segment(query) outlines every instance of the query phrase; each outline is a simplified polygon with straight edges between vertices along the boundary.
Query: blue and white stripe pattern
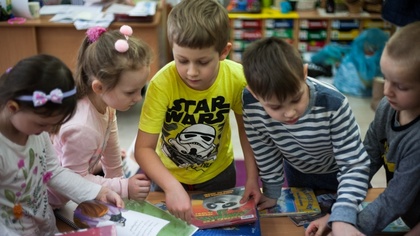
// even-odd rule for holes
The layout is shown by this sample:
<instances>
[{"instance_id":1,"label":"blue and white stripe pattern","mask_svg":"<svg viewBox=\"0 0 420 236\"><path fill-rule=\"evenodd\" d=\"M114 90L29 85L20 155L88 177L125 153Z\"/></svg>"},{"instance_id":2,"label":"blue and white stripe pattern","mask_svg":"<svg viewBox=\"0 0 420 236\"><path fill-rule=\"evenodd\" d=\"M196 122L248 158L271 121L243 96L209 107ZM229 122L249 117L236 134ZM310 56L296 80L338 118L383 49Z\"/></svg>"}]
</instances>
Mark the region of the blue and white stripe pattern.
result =
<instances>
[{"instance_id":1,"label":"blue and white stripe pattern","mask_svg":"<svg viewBox=\"0 0 420 236\"><path fill-rule=\"evenodd\" d=\"M346 97L330 85L308 78L307 83L310 90L310 98L309 105L304 115L294 125L287 125L273 119L266 113L262 105L245 89L243 95L243 111L246 133L253 150L259 170L259 174L263 183L264 193L267 197L277 198L279 193L278 188L282 186L284 179L283 167L282 163L284 158L295 168L303 173L324 174L338 171L339 188L337 201L333 208L342 207L346 208L346 212L334 216L334 212L330 219L335 219L339 221L346 221L354 224L356 220L356 214L348 219L350 212L357 213L357 206L364 198L367 190L369 175L369 166L370 162L361 140L359 129Z\"/></svg>"}]
</instances>

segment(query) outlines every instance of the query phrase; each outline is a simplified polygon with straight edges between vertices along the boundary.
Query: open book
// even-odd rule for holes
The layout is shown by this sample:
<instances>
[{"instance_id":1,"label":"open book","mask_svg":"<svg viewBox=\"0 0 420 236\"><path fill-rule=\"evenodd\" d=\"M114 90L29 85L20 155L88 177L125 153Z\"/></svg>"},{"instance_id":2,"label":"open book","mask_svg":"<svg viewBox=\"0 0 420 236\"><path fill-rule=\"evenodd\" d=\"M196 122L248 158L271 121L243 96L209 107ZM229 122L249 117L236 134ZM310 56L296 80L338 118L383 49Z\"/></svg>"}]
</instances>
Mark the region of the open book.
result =
<instances>
[{"instance_id":1,"label":"open book","mask_svg":"<svg viewBox=\"0 0 420 236\"><path fill-rule=\"evenodd\" d=\"M102 202L95 200L90 200L78 204L71 202L61 209L56 211L56 217L62 220L72 226L76 229L85 228L99 227L107 225L115 225L117 230L117 235L131 236L132 235L146 235L150 236L157 235L192 235L198 228L179 219L167 212L162 210L146 201L125 200L125 208L119 208L107 203Z\"/></svg>"}]
</instances>

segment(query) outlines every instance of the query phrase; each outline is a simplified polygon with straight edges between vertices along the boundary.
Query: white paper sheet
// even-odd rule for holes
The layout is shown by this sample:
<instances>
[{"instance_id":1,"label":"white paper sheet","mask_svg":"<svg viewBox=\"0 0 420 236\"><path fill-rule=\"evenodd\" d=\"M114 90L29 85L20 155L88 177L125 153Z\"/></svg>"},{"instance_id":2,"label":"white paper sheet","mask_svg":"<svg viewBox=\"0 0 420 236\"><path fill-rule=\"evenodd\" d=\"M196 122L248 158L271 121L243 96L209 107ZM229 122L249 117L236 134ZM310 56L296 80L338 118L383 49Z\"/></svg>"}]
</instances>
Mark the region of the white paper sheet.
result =
<instances>
[{"instance_id":1,"label":"white paper sheet","mask_svg":"<svg viewBox=\"0 0 420 236\"><path fill-rule=\"evenodd\" d=\"M32 19L34 18L31 13L29 7L28 0L13 0L12 7L12 13L17 17L23 17L28 19Z\"/></svg>"},{"instance_id":2,"label":"white paper sheet","mask_svg":"<svg viewBox=\"0 0 420 236\"><path fill-rule=\"evenodd\" d=\"M135 6L134 9L130 10L131 11L127 14L130 16L144 16L155 15L157 3L154 1L140 1L142 2L138 2Z\"/></svg>"}]
</instances>

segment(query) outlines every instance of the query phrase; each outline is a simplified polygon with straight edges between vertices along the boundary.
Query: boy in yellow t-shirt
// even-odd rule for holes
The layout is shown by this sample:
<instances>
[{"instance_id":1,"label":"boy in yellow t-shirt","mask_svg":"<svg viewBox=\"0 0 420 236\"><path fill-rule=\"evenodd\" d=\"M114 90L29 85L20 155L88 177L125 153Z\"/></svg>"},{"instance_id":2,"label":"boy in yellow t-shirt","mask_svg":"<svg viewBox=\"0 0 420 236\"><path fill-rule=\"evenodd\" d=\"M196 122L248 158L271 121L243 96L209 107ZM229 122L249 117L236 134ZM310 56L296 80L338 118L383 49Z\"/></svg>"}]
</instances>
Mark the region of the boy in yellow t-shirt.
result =
<instances>
[{"instance_id":1,"label":"boy in yellow t-shirt","mask_svg":"<svg viewBox=\"0 0 420 236\"><path fill-rule=\"evenodd\" d=\"M183 0L173 8L168 17L168 38L175 59L162 68L150 81L141 114L135 149L135 157L142 169L152 181L152 191L165 191L167 208L174 215L188 222L191 218L191 202L187 190L207 191L216 191L234 187L236 183L236 174L233 155L229 114L232 109L238 124L239 135L245 158L253 158L251 149L245 135L242 117L241 95L246 83L241 64L226 59L232 46L229 40L229 20L227 10L215 0Z\"/></svg>"}]
</instances>

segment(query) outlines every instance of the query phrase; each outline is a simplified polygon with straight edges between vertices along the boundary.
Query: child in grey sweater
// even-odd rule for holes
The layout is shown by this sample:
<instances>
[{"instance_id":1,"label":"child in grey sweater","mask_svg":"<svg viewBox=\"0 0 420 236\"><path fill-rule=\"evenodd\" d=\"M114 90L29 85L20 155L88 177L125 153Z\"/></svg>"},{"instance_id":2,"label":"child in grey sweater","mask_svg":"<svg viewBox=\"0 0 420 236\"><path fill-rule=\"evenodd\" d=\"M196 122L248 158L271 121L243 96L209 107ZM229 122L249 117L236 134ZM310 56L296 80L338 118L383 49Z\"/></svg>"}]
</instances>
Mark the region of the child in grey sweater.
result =
<instances>
[{"instance_id":1,"label":"child in grey sweater","mask_svg":"<svg viewBox=\"0 0 420 236\"><path fill-rule=\"evenodd\" d=\"M400 216L412 230L406 235L419 235L420 227L420 186L419 182L420 176L420 78L418 74L418 68L420 68L420 44L413 43L420 38L420 22L416 22L403 27L392 36L386 45L380 61L381 69L385 79L384 90L384 97L377 108L374 120L371 124L365 138L364 144L371 160L370 173L370 180L382 166L386 167L387 187L381 195L359 213L356 226L363 234L371 235L382 230L391 222ZM306 236L314 235L329 230L326 226L326 219L321 219L311 223L306 232Z\"/></svg>"}]
</instances>

